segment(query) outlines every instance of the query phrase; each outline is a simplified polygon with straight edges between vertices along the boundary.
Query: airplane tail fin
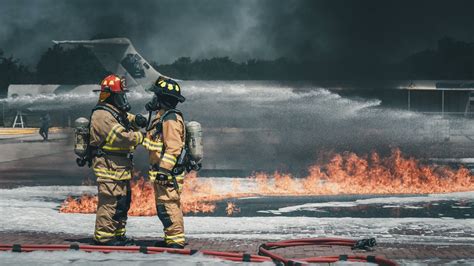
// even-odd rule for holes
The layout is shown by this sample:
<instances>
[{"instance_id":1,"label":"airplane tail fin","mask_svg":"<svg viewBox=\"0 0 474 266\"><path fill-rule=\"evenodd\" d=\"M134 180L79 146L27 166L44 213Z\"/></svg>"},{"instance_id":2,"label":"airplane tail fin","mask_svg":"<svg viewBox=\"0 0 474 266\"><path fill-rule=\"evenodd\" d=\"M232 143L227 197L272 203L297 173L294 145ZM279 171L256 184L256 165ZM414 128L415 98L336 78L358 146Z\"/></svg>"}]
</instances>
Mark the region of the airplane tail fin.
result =
<instances>
[{"instance_id":1,"label":"airplane tail fin","mask_svg":"<svg viewBox=\"0 0 474 266\"><path fill-rule=\"evenodd\" d=\"M140 86L144 89L148 89L159 76L164 76L156 70L137 52L131 42L128 38L110 38L108 39L84 40L75 40L53 41L53 43L61 45L82 45L85 47L90 48L95 55L105 68L107 70L118 75L125 77L129 86L131 87Z\"/></svg>"}]
</instances>

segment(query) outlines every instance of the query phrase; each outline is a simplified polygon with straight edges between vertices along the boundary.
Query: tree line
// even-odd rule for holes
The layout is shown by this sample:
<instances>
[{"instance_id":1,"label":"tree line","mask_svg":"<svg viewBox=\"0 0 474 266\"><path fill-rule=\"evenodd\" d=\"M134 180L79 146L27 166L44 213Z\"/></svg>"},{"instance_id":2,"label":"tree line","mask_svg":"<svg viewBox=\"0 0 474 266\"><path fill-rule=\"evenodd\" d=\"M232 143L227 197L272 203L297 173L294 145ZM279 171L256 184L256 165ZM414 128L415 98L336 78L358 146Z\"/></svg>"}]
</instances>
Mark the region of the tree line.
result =
<instances>
[{"instance_id":1,"label":"tree line","mask_svg":"<svg viewBox=\"0 0 474 266\"><path fill-rule=\"evenodd\" d=\"M389 80L444 79L449 80L474 79L474 43L454 40L448 36L439 40L435 49L427 49L413 54L394 63L378 62L374 60L355 60L351 58L325 58L301 60L293 60L285 58L280 58L273 60L267 60L251 59L245 62L237 63L228 57L194 60L188 57L182 57L170 64L159 65L153 64L156 68L170 76L185 79L234 80L368 80L385 79Z\"/></svg>"},{"instance_id":2,"label":"tree line","mask_svg":"<svg viewBox=\"0 0 474 266\"><path fill-rule=\"evenodd\" d=\"M41 56L34 70L29 66L23 64L12 56L6 56L4 52L0 48L0 96L5 97L9 84L88 84L97 83L108 73L89 49L82 46L70 49L65 49L58 45L54 45L46 50Z\"/></svg>"},{"instance_id":3,"label":"tree line","mask_svg":"<svg viewBox=\"0 0 474 266\"><path fill-rule=\"evenodd\" d=\"M193 59L189 57L182 57L169 64L159 64L152 62L153 66L162 73L169 76L187 80L352 80L395 79L474 79L474 43L461 41L447 37L438 41L436 49L427 49L411 55L395 63L387 63L365 60L322 58L316 58L301 60L282 58L271 60L252 59L242 62L237 62L228 57L218 57L207 59ZM33 83L46 84L86 84L97 83L108 73L89 49L82 46L66 49L58 45L54 45L45 51L34 68L23 64L12 56L6 56L4 52L0 49L0 95L4 96L9 84L29 84Z\"/></svg>"}]
</instances>

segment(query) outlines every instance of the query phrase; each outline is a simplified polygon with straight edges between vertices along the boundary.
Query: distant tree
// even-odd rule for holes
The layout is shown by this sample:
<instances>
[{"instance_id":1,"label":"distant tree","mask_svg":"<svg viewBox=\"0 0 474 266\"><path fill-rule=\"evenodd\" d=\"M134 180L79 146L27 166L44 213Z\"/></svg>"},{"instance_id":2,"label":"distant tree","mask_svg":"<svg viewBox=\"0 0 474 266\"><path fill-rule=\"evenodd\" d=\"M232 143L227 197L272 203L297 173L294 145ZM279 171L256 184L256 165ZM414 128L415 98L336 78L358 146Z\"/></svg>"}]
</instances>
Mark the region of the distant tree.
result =
<instances>
[{"instance_id":1,"label":"distant tree","mask_svg":"<svg viewBox=\"0 0 474 266\"><path fill-rule=\"evenodd\" d=\"M437 49L433 50L428 49L414 54L403 60L398 66L398 77L410 79L445 79L449 80L456 79L474 79L474 43L469 43L455 40L449 37L444 37L438 41Z\"/></svg>"},{"instance_id":2,"label":"distant tree","mask_svg":"<svg viewBox=\"0 0 474 266\"><path fill-rule=\"evenodd\" d=\"M191 67L192 61L190 57L179 57L173 64L173 65L176 70L178 76L186 77L190 77L192 73L192 69Z\"/></svg>"},{"instance_id":3,"label":"distant tree","mask_svg":"<svg viewBox=\"0 0 474 266\"><path fill-rule=\"evenodd\" d=\"M205 79L221 79L228 80L239 79L239 65L231 60L229 57L215 57L217 58L199 60L195 62L195 66L193 68L193 73L194 79L199 76Z\"/></svg>"},{"instance_id":4,"label":"distant tree","mask_svg":"<svg viewBox=\"0 0 474 266\"><path fill-rule=\"evenodd\" d=\"M446 37L439 40L436 49L427 49L413 54L395 63L388 63L373 59L355 61L349 56L311 58L298 60L285 58L278 58L273 60L251 59L244 62L236 62L228 57L218 57L194 60L189 57L180 57L170 64L158 64L152 61L152 66L165 75L179 79L194 80L318 80L393 79L474 79L474 43L459 41ZM73 84L96 83L108 73L89 49L82 46L66 49L58 45L54 45L45 51L37 64L36 73L31 71L12 56L8 57L0 50L0 94L5 95L8 85L12 83ZM115 36L98 34L93 38L106 38Z\"/></svg>"},{"instance_id":5,"label":"distant tree","mask_svg":"<svg viewBox=\"0 0 474 266\"><path fill-rule=\"evenodd\" d=\"M159 65L155 62L151 63L154 67L167 76L183 79L228 80L243 80L286 79L290 79L294 78L293 73L300 73L293 68L297 65L284 58L280 58L276 60L271 61L252 59L242 63L238 63L227 57L217 57L209 59L192 60L190 57L181 57L172 63L168 64Z\"/></svg>"},{"instance_id":6,"label":"distant tree","mask_svg":"<svg viewBox=\"0 0 474 266\"><path fill-rule=\"evenodd\" d=\"M65 49L61 46L55 45L42 54L42 55L37 65L37 73L38 81L42 84L74 84L97 83L108 73L89 49L82 46L80 46L70 49Z\"/></svg>"},{"instance_id":7,"label":"distant tree","mask_svg":"<svg viewBox=\"0 0 474 266\"><path fill-rule=\"evenodd\" d=\"M12 56L8 57L5 56L3 51L0 49L0 97L6 97L7 93L8 86L13 83L17 83L34 82L34 74L24 65L20 63L18 59L13 58Z\"/></svg>"},{"instance_id":8,"label":"distant tree","mask_svg":"<svg viewBox=\"0 0 474 266\"><path fill-rule=\"evenodd\" d=\"M193 62L190 57L180 57L172 63L171 64L167 64L159 65L155 62L151 63L154 68L157 69L164 74L171 77L182 79L192 79L192 72Z\"/></svg>"}]
</instances>

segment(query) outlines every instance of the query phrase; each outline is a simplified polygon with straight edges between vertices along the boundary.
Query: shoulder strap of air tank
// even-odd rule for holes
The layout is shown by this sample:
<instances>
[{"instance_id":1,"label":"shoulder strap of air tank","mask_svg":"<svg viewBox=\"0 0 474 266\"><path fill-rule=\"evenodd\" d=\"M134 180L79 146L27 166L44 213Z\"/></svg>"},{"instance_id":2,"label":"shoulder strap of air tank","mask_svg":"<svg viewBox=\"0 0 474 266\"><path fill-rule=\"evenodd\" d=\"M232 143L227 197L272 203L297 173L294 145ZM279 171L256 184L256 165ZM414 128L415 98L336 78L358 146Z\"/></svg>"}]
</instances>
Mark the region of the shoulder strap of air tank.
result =
<instances>
[{"instance_id":1,"label":"shoulder strap of air tank","mask_svg":"<svg viewBox=\"0 0 474 266\"><path fill-rule=\"evenodd\" d=\"M91 122L92 120L92 116L95 111L99 110L103 110L108 112L115 118L118 123L125 127L124 120L123 116L116 111L104 105L99 103L93 108L91 113L91 117L89 120L89 131L90 129ZM105 140L97 147L100 149L105 145Z\"/></svg>"},{"instance_id":2,"label":"shoulder strap of air tank","mask_svg":"<svg viewBox=\"0 0 474 266\"><path fill-rule=\"evenodd\" d=\"M98 110L104 110L110 113L116 120L120 122L120 114L114 110L104 105L100 104L98 104L93 108L92 113L93 113ZM91 115L92 117L92 114Z\"/></svg>"},{"instance_id":3,"label":"shoulder strap of air tank","mask_svg":"<svg viewBox=\"0 0 474 266\"><path fill-rule=\"evenodd\" d=\"M153 134L153 138L156 138L157 135L162 133L163 127L163 123L166 116L172 113L178 114L179 115L184 119L181 111L177 109L170 109L166 111L160 117L157 124L156 124L155 128L157 129L155 133Z\"/></svg>"},{"instance_id":4,"label":"shoulder strap of air tank","mask_svg":"<svg viewBox=\"0 0 474 266\"><path fill-rule=\"evenodd\" d=\"M110 113L117 121L120 124L126 128L128 127L125 125L125 121L126 119L121 114L109 107L101 104L98 104L93 108L92 113L94 112L98 110L104 110ZM91 113L91 118L92 116L92 114Z\"/></svg>"},{"instance_id":5,"label":"shoulder strap of air tank","mask_svg":"<svg viewBox=\"0 0 474 266\"><path fill-rule=\"evenodd\" d=\"M160 118L159 123L163 123L164 120L166 116L172 113L174 113L180 115L184 120L182 112L180 110L176 109L170 109L166 111L165 110L165 114L164 112L163 114Z\"/></svg>"}]
</instances>

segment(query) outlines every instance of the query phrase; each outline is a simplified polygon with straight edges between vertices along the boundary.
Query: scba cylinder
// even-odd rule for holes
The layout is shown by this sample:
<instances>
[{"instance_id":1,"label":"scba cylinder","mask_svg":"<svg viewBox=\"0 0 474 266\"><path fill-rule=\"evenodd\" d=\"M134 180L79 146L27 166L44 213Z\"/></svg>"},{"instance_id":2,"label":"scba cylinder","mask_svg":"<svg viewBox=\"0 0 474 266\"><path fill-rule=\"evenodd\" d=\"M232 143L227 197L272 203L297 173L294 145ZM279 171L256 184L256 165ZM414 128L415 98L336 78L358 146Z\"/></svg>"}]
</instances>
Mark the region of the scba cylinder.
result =
<instances>
[{"instance_id":1,"label":"scba cylinder","mask_svg":"<svg viewBox=\"0 0 474 266\"><path fill-rule=\"evenodd\" d=\"M187 140L186 142L188 145L189 154L196 163L199 163L203 158L203 149L202 130L200 122L192 121L186 124L186 136Z\"/></svg>"},{"instance_id":2,"label":"scba cylinder","mask_svg":"<svg viewBox=\"0 0 474 266\"><path fill-rule=\"evenodd\" d=\"M89 142L89 120L83 117L81 117L75 120L74 137L74 151L77 156L82 157L86 156Z\"/></svg>"}]
</instances>

